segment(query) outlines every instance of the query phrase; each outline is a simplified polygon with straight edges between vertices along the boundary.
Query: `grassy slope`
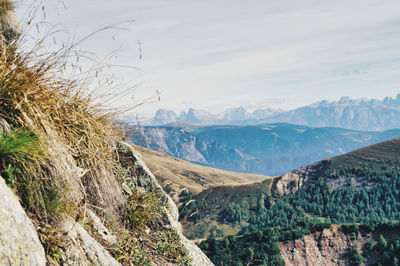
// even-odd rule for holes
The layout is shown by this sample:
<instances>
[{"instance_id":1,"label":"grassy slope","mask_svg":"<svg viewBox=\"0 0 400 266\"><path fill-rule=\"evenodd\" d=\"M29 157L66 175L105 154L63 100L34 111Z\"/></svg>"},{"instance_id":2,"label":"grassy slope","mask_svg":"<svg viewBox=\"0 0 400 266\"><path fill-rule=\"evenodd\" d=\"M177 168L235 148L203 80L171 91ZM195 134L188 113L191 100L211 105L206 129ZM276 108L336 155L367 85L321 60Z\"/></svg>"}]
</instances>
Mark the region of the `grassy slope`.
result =
<instances>
[{"instance_id":1,"label":"grassy slope","mask_svg":"<svg viewBox=\"0 0 400 266\"><path fill-rule=\"evenodd\" d=\"M312 166L321 170L317 173L313 173L314 177L323 176L329 176L330 173L337 171L342 168L360 166L367 162L372 162L382 166L389 165L398 165L400 161L400 138L387 141L357 150L344 155L325 160ZM385 265L393 265L396 256L400 255L399 235L396 226L395 230L389 226L382 225L372 232L370 231L355 230L357 239L357 233L360 232L364 237L365 241L371 241L374 247L367 251L364 248L364 244L358 246L359 251L363 257L363 260L369 265L375 265L379 262ZM265 250L263 252L263 247L258 246L259 241L255 240L261 233L254 232L243 236L212 239L202 242L201 246L206 253L211 256L214 263L218 263L231 261L238 254L232 255L229 259L229 254L223 251L217 251L226 245L239 246L237 251L244 250L242 258L250 256L245 252L247 249L252 250L249 254L254 254L267 257L258 259L265 261L278 253L266 255ZM279 239L279 241L286 241L290 240L301 239L301 235L294 234L286 239ZM257 190L252 190L250 186L245 186L240 190L252 195ZM353 243L354 234L346 234L346 241L350 241L346 251ZM226 200L235 201L235 200L246 195L242 193L233 198L227 195ZM343 259L350 263L351 259L349 253L343 253ZM387 247L382 245L381 235L385 238L388 243ZM244 258L241 263L252 263ZM300 252L300 247L296 247L297 251ZM325 164L328 167L318 167ZM300 226L298 230L300 232L303 230ZM191 225L192 230L196 226ZM217 245L215 241L222 243ZM220 193L222 198L225 194ZM210 211L213 208L207 207ZM206 192L202 192L200 196ZM205 198L213 198L208 196ZM207 201L212 203L212 200ZM315 234L320 236L320 233ZM204 221L200 221L200 224Z\"/></svg>"},{"instance_id":2,"label":"grassy slope","mask_svg":"<svg viewBox=\"0 0 400 266\"><path fill-rule=\"evenodd\" d=\"M354 166L359 164L365 161L370 160L383 163L390 160L393 161L400 161L400 138L396 138L391 140L380 143L373 145L351 152L344 155L332 158L332 163L330 167L331 170L340 167L348 165Z\"/></svg>"},{"instance_id":3,"label":"grassy slope","mask_svg":"<svg viewBox=\"0 0 400 266\"><path fill-rule=\"evenodd\" d=\"M225 230L225 234L235 234L239 232L242 227L247 225L246 222L235 224L226 223L221 221L219 217L222 213L226 211L230 204L236 204L247 210L251 213L256 211L259 200L270 194L273 181L273 177L261 182L256 182L251 184L235 185L226 185L213 187L206 190L195 196L195 200L198 202L205 202L205 206L200 210L205 217L198 222L194 222L189 219L183 218L181 222L186 236L194 239L199 238L208 237L212 231L216 228Z\"/></svg>"},{"instance_id":4,"label":"grassy slope","mask_svg":"<svg viewBox=\"0 0 400 266\"><path fill-rule=\"evenodd\" d=\"M169 156L163 153L158 152L138 146L134 147L141 153L143 159L157 178L164 186L171 182L176 185L172 189L178 192L183 188L186 188L194 194L198 194L203 190L213 186L222 185L234 185L250 183L267 179L268 177L261 175L241 173L226 171L209 167L202 166Z\"/></svg>"},{"instance_id":5,"label":"grassy slope","mask_svg":"<svg viewBox=\"0 0 400 266\"><path fill-rule=\"evenodd\" d=\"M169 187L171 190L170 194L176 202L180 202L178 196L184 187L194 194L197 201L206 201L208 207L205 219L201 222L194 225L193 222L183 220L182 222L184 229L186 235L191 236L196 235L201 238L210 234L210 230L215 226L226 231L227 235L236 233L241 229L241 225L234 226L217 222L218 214L225 210L229 203L234 202L239 204L244 201L248 203L251 208L255 208L258 199L271 192L272 179L266 176L233 172L202 166L181 160L162 153L141 147L136 146L136 148L141 154L143 159L164 188Z\"/></svg>"},{"instance_id":6,"label":"grassy slope","mask_svg":"<svg viewBox=\"0 0 400 266\"><path fill-rule=\"evenodd\" d=\"M203 217L198 221L194 222L184 217L182 221L185 233L190 238L199 238L208 237L214 226L220 229L225 229L225 234L236 234L242 227L247 225L245 221L239 224L222 223L218 218L222 212L226 211L229 204L232 203L239 205L246 209L251 213L256 210L258 201L274 192L274 184L279 181L279 177L275 177L261 182L256 182L252 184L245 184L238 186L216 186L205 190L192 198L198 202L205 202L199 210ZM369 161L381 162L383 163L389 160L394 161L400 161L400 138L398 138L363 148L347 154L322 161L311 166L318 171L313 172L314 177L327 175L328 173L333 172L342 167L349 166L355 166L364 162Z\"/></svg>"}]
</instances>

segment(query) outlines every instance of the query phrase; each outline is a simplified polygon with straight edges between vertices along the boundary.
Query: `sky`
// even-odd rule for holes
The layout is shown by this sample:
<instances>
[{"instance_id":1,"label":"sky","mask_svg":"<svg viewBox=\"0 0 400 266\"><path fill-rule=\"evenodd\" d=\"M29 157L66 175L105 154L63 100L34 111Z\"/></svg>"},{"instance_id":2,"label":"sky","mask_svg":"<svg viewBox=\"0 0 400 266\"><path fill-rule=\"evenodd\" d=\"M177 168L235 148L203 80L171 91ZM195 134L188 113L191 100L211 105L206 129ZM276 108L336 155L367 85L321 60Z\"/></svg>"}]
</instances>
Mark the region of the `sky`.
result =
<instances>
[{"instance_id":1,"label":"sky","mask_svg":"<svg viewBox=\"0 0 400 266\"><path fill-rule=\"evenodd\" d=\"M122 79L131 79L136 85L129 95L117 99L114 104L118 105L133 104L160 93L160 101L156 103L150 101L136 110L145 116L153 113L160 108L169 109L179 112L190 107L207 110L212 113L221 112L231 107L243 106L249 109L266 108L291 109L325 99L338 100L342 95L354 98L381 98L397 95L400 91L400 1L396 0L338 0L334 1L308 0L254 0L250 1L228 0L112 0L65 0L48 0L44 2L46 21L53 25L59 24L77 40L103 27L130 20L136 21L123 24L124 30L113 29L99 33L81 43L82 49L92 51L101 57L119 49L112 59L114 64L136 67L113 70ZM28 0L19 4L17 13L21 18L29 5Z\"/></svg>"}]
</instances>

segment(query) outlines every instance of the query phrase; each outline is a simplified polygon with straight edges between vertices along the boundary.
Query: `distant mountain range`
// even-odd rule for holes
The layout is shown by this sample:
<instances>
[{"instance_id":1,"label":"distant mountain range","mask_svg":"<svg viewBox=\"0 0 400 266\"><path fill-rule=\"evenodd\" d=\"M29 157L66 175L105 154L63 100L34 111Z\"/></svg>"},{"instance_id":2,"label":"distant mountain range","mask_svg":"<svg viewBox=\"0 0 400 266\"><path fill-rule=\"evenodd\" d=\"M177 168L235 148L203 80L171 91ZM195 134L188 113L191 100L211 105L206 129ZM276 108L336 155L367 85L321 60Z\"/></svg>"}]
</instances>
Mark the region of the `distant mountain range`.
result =
<instances>
[{"instance_id":1,"label":"distant mountain range","mask_svg":"<svg viewBox=\"0 0 400 266\"><path fill-rule=\"evenodd\" d=\"M261 109L250 112L243 107L231 108L219 114L211 114L203 110L198 110L191 108L186 112L182 112L179 116L172 110L159 109L152 120L151 125L158 126L173 123L188 123L204 125L246 125L266 123L287 123L310 126L311 127L334 127L367 131L377 131L400 128L400 92L395 98L387 97L383 100L371 99L351 99L348 97L343 97L338 101L328 102L326 100L292 110L287 111L272 109Z\"/></svg>"},{"instance_id":2,"label":"distant mountain range","mask_svg":"<svg viewBox=\"0 0 400 266\"><path fill-rule=\"evenodd\" d=\"M135 143L145 147L157 148L177 158L204 165L232 171L253 173L273 176L282 174L291 170L326 158L342 154L369 145L400 136L400 129L380 132L370 131L366 132L335 128L314 128L298 125L278 123L274 124L248 125L229 125L205 126L182 124L176 124L168 126L155 126L145 127L135 133L131 138ZM144 136L146 136L146 141L142 141Z\"/></svg>"}]
</instances>

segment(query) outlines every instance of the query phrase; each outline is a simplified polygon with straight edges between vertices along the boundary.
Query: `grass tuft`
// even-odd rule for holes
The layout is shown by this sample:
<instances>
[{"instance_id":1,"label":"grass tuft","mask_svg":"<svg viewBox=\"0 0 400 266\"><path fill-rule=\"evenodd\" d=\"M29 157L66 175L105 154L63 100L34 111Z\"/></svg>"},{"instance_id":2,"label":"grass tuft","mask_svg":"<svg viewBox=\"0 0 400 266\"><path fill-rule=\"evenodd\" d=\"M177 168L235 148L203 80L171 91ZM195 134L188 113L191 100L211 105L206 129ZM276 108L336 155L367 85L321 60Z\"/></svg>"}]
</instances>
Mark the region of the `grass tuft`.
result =
<instances>
[{"instance_id":1,"label":"grass tuft","mask_svg":"<svg viewBox=\"0 0 400 266\"><path fill-rule=\"evenodd\" d=\"M154 192L150 192L146 193L137 188L132 188L132 195L128 196L128 199L126 207L125 220L128 227L132 229L141 229L145 226L150 225L150 222L158 218L162 218L163 209L165 205L160 198L156 196Z\"/></svg>"},{"instance_id":2,"label":"grass tuft","mask_svg":"<svg viewBox=\"0 0 400 266\"><path fill-rule=\"evenodd\" d=\"M79 55L74 48L76 44L69 43L62 49L47 53L44 46L45 40L37 40L31 50L23 49L24 33L15 34L5 17L14 7L11 0L0 0L0 90L0 174L19 197L23 206L36 225L50 264L62 263L62 256L65 246L66 236L60 226L64 216L70 216L77 221L84 216L86 206L96 209L102 218L113 217L105 220L117 228L116 234L120 240L115 245L107 243L93 235L99 242L104 244L114 256L125 265L139 264L143 265L150 264L155 258L162 262L177 262L177 257L186 258L174 234L174 243L169 245L166 238L161 245L155 245L161 236L154 233L168 228L166 207L159 194L143 191L133 187L131 196L125 197L122 191L122 182L126 181L127 171L121 161L115 144L124 139L123 131L114 122L117 114L121 110L111 110L97 103L102 101L100 93L104 84L94 88L88 86L101 69L95 67L87 72L81 71L78 64ZM29 20L28 26L39 26ZM50 32L45 38L53 37ZM109 90L113 90L113 86L109 85ZM170 254L164 259L164 253Z\"/></svg>"},{"instance_id":3,"label":"grass tuft","mask_svg":"<svg viewBox=\"0 0 400 266\"><path fill-rule=\"evenodd\" d=\"M17 129L6 135L0 135L0 156L4 158L5 157L15 160L25 160L34 158L40 156L43 152L41 145L38 138L32 131L28 130L21 129Z\"/></svg>"},{"instance_id":4,"label":"grass tuft","mask_svg":"<svg viewBox=\"0 0 400 266\"><path fill-rule=\"evenodd\" d=\"M0 0L0 17L1 17L5 16L8 12L13 11L15 7L14 3L10 0Z\"/></svg>"},{"instance_id":5,"label":"grass tuft","mask_svg":"<svg viewBox=\"0 0 400 266\"><path fill-rule=\"evenodd\" d=\"M14 130L10 134L2 135L0 139L0 155L6 159L1 159L3 171L12 183L16 179L15 189L17 193L26 205L25 209L34 210L42 216L48 216L45 205L54 203L53 198L61 198L63 195L53 196L53 189L61 191L70 181L58 175L60 171L56 169L66 159L62 158L55 159L61 154L60 148L65 150L64 154L72 155L74 162L79 168L84 169L84 174L73 182L77 184L82 183L86 190L82 192L87 202L103 207L116 207L125 200L115 198L115 191L119 190L113 174L114 164L112 160L115 155L115 142L123 137L120 129L113 124L115 114L94 103L94 99L90 96L90 88L86 85L87 79L64 78L65 69L73 50L68 48L54 52L41 52L40 42L30 51L20 50L23 34L12 41L0 40L0 120L8 124ZM0 16L3 11L13 9L12 1L0 1ZM78 188L66 186L64 190L74 191ZM20 175L19 179L14 175Z\"/></svg>"}]
</instances>

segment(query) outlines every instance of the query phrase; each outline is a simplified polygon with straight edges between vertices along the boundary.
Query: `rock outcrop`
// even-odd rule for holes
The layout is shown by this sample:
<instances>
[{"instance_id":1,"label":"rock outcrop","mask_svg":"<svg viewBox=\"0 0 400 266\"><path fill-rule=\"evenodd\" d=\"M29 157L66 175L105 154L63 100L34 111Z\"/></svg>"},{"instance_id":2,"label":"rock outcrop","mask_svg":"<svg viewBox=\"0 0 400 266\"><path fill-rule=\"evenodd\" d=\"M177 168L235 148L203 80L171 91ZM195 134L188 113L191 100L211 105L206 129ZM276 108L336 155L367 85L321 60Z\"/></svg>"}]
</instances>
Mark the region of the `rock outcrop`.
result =
<instances>
[{"instance_id":1,"label":"rock outcrop","mask_svg":"<svg viewBox=\"0 0 400 266\"><path fill-rule=\"evenodd\" d=\"M63 260L66 265L105 265L116 266L120 265L115 258L113 258L103 246L89 235L89 234L82 226L71 219L68 219L64 221L62 228L66 233L70 240L69 244L66 248L66 250L63 255L64 256Z\"/></svg>"},{"instance_id":2,"label":"rock outcrop","mask_svg":"<svg viewBox=\"0 0 400 266\"><path fill-rule=\"evenodd\" d=\"M179 216L178 208L168 194L164 192L164 198L167 202L168 206L168 210L167 213L170 226L174 228L178 233L180 237L181 242L188 252L188 254L192 261L192 264L201 266L214 265L205 254L201 250L199 247L185 237L182 232L182 227L178 220ZM134 160L135 160L134 169L130 169L132 172L132 177L129 181L132 182L136 185L149 190L162 190L155 177L148 168L142 159L141 159L139 154L133 147L126 143L120 142L118 146L119 146L119 151L126 154Z\"/></svg>"},{"instance_id":3,"label":"rock outcrop","mask_svg":"<svg viewBox=\"0 0 400 266\"><path fill-rule=\"evenodd\" d=\"M368 238L364 237L359 233L353 240L347 235L340 231L336 225L332 225L332 228L325 229L321 232L317 232L309 235L305 235L302 239L298 239L284 243L279 243L279 248L286 265L308 266L309 265L349 265L348 252L350 245L358 245L358 247L362 247L368 240Z\"/></svg>"},{"instance_id":4,"label":"rock outcrop","mask_svg":"<svg viewBox=\"0 0 400 266\"><path fill-rule=\"evenodd\" d=\"M276 196L281 197L294 193L301 188L307 184L312 183L318 175L324 172L330 164L330 160L325 160L323 161L306 166L296 169L288 173L277 178L274 184L274 193L276 193Z\"/></svg>"},{"instance_id":5,"label":"rock outcrop","mask_svg":"<svg viewBox=\"0 0 400 266\"><path fill-rule=\"evenodd\" d=\"M46 257L43 246L39 239L37 231L20 204L17 198L10 188L7 187L3 178L0 179L0 264L17 265L46 265ZM133 185L150 192L156 190L161 191L162 199L167 205L165 212L168 218L169 227L175 229L179 236L180 242L187 251L193 265L214 265L198 247L183 235L181 225L178 221L178 208L169 196L164 192L154 176L140 157L139 153L134 150L133 147L126 143L118 143L119 152L128 156L133 163L133 168L129 169L130 175L125 184L126 189ZM65 237L65 244L61 252L61 261L67 265L121 265L96 238L92 237L93 232L87 231L82 225L75 221L70 216L63 220L61 227L62 233ZM115 244L116 238L114 234L104 225L99 217L91 209L86 209L86 213L96 234L111 245ZM65 164L69 167L63 167L57 169L60 171L64 168L65 172L70 174L79 175L71 170L70 164Z\"/></svg>"},{"instance_id":6,"label":"rock outcrop","mask_svg":"<svg viewBox=\"0 0 400 266\"><path fill-rule=\"evenodd\" d=\"M12 191L5 183L4 179L0 176L0 258L0 265L46 265L46 259L44 250L37 233L36 229L31 221L26 214L17 198Z\"/></svg>"}]
</instances>

